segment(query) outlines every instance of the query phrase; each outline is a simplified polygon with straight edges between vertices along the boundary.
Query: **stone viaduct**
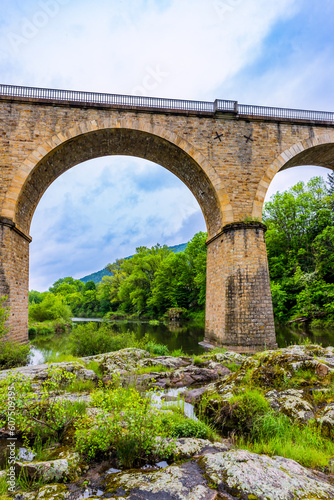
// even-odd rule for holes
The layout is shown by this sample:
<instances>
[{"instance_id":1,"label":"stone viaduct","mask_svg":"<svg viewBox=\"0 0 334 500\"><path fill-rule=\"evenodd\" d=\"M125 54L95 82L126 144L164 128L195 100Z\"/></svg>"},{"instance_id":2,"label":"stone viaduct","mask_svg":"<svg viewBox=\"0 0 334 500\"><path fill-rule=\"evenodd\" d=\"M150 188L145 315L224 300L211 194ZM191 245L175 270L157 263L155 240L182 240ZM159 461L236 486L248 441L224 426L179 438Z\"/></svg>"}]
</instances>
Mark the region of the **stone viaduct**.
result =
<instances>
[{"instance_id":1,"label":"stone viaduct","mask_svg":"<svg viewBox=\"0 0 334 500\"><path fill-rule=\"evenodd\" d=\"M264 232L266 228L261 222L262 207L269 184L278 171L300 165L317 165L334 169L334 113L240 105L234 101L217 100L213 102L193 101L127 96L0 85L0 295L8 295L10 337L19 341L27 341L29 250L29 230L32 217L41 197L50 184L66 170L84 161L106 155L129 155L148 159L168 169L185 183L195 196L205 217L208 233L207 288L205 341L242 351L253 351L276 346Z\"/></svg>"}]
</instances>

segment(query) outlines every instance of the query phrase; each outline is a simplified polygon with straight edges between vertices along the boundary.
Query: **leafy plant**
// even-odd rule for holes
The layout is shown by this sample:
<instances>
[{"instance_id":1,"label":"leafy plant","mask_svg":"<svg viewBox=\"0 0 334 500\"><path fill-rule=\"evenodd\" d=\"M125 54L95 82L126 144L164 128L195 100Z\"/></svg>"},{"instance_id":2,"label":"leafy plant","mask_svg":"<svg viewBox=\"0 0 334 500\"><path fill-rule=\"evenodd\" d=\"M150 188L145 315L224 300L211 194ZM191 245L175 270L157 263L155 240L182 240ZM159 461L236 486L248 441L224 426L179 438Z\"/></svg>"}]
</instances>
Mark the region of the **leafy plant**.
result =
<instances>
[{"instance_id":1,"label":"leafy plant","mask_svg":"<svg viewBox=\"0 0 334 500\"><path fill-rule=\"evenodd\" d=\"M144 347L147 351L154 355L161 356L165 356L169 355L169 351L167 346L166 345L157 343L153 341L149 341Z\"/></svg>"},{"instance_id":2,"label":"leafy plant","mask_svg":"<svg viewBox=\"0 0 334 500\"><path fill-rule=\"evenodd\" d=\"M199 420L197 420L187 417L182 413L177 412L174 411L170 414L166 415L162 417L162 423L168 436L176 438L188 438L192 437L206 439L214 440L219 439L216 433L211 426Z\"/></svg>"},{"instance_id":3,"label":"leafy plant","mask_svg":"<svg viewBox=\"0 0 334 500\"><path fill-rule=\"evenodd\" d=\"M60 440L67 427L80 415L85 411L86 404L82 402L74 402L57 397L63 393L65 387L71 383L76 376L64 369L50 366L48 369L47 379L42 384L40 395L34 391L30 378L26 377L17 373L12 373L0 382L0 386L1 390L0 395L0 426L8 426L7 405L7 394L9 387L15 395L15 406L16 410L15 419L16 431L29 439L38 436L45 440L51 437Z\"/></svg>"},{"instance_id":4,"label":"leafy plant","mask_svg":"<svg viewBox=\"0 0 334 500\"><path fill-rule=\"evenodd\" d=\"M77 422L75 435L77 450L89 459L93 459L96 455L114 452L122 466L128 468L141 464L150 456L160 456L167 457L171 452L171 445L156 438L164 433L161 423L161 414L158 409L152 408L150 398L141 395L133 388L120 388L116 382L115 387L107 389L101 389L95 392L92 397L93 404L103 411L93 420L87 416Z\"/></svg>"},{"instance_id":5,"label":"leafy plant","mask_svg":"<svg viewBox=\"0 0 334 500\"><path fill-rule=\"evenodd\" d=\"M6 326L6 320L8 320L10 308L4 305L8 297L3 295L0 299L0 369L7 369L26 365L30 359L30 345L28 344L24 345L6 338L6 336L9 332L9 330Z\"/></svg>"},{"instance_id":6,"label":"leafy plant","mask_svg":"<svg viewBox=\"0 0 334 500\"><path fill-rule=\"evenodd\" d=\"M114 332L109 325L105 324L100 326L93 322L89 322L89 323L75 327L70 334L71 349L71 353L76 356L90 356L102 353L110 352L129 347L140 347L140 342L136 340L135 336L133 332L121 333Z\"/></svg>"}]
</instances>

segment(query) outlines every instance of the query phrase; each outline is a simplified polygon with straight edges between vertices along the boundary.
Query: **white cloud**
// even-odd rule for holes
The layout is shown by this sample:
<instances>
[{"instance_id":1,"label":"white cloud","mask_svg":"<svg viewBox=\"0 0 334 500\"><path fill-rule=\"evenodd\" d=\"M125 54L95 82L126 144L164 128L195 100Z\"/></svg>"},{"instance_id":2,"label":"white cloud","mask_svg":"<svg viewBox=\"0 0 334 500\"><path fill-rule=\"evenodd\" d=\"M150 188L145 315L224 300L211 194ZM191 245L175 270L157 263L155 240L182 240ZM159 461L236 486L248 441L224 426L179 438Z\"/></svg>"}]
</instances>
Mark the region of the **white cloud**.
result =
<instances>
[{"instance_id":1,"label":"white cloud","mask_svg":"<svg viewBox=\"0 0 334 500\"><path fill-rule=\"evenodd\" d=\"M296 0L284 0L270 3L266 0L210 0L206 2L199 0L174 0L161 10L155 2L149 2L149 8L144 1L112 2L101 1L94 9L91 2L70 0L63 6L59 6L59 12L40 27L31 28L31 36L15 48L9 33L24 37L30 31L24 28L30 22L33 27L43 9L38 4L31 8L31 12L18 19L2 33L1 44L16 61L15 72L20 83L42 86L64 86L78 89L122 93L131 93L139 87L146 87L148 95L189 98L202 98L209 95L226 77L234 74L257 57L263 40L277 20L292 13ZM231 6L223 15L219 15L220 4ZM149 73L153 71L165 75L154 79ZM48 0L57 3L61 0Z\"/></svg>"}]
</instances>

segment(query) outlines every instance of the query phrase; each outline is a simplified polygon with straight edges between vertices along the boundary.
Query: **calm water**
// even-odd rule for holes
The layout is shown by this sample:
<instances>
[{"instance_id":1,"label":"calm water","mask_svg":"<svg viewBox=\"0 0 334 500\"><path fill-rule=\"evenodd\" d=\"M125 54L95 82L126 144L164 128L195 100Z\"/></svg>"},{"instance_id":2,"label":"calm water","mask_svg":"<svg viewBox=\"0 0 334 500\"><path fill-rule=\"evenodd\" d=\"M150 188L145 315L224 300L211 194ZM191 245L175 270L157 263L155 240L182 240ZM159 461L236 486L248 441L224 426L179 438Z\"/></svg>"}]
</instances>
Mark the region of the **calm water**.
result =
<instances>
[{"instance_id":1,"label":"calm water","mask_svg":"<svg viewBox=\"0 0 334 500\"><path fill-rule=\"evenodd\" d=\"M200 354L205 352L204 348L198 344L204 338L204 327L189 324L184 326L173 325L168 327L161 323L158 325L151 325L146 322L138 322L118 321L111 324L112 328L119 332L123 332L134 331L138 339L141 339L146 333L150 340L167 345L168 349L172 351L176 349L182 348L185 354ZM298 344L308 339L313 343L321 344L325 347L330 345L334 345L334 330L314 330L310 331L305 328L297 330L286 327L281 327L276 329L277 344L281 347L285 347L292 344ZM57 353L69 353L69 340L67 334L36 338L31 340L33 348L33 357L31 361L32 364L39 364L44 362L45 358L49 355Z\"/></svg>"},{"instance_id":2,"label":"calm water","mask_svg":"<svg viewBox=\"0 0 334 500\"><path fill-rule=\"evenodd\" d=\"M172 325L168 327L161 323L158 325L151 325L147 322L141 322L117 321L111 323L112 330L125 333L131 331L135 333L137 339L141 339L146 334L150 340L166 345L170 351L181 348L185 354L201 354L206 350L198 343L203 340L204 334L204 327L189 324L184 326ZM43 363L46 357L52 354L59 353L69 353L69 339L67 334L40 337L36 337L30 341L33 347L33 356L30 364L38 364Z\"/></svg>"}]
</instances>

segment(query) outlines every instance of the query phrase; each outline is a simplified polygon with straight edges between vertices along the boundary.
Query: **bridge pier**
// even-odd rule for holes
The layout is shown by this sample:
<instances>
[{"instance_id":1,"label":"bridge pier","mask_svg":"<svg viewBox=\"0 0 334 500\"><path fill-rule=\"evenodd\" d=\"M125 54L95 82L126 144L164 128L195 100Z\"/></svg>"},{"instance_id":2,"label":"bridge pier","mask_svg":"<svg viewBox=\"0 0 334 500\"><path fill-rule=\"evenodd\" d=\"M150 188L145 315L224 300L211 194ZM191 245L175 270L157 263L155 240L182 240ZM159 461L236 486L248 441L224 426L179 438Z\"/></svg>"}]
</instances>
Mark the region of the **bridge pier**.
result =
<instances>
[{"instance_id":1,"label":"bridge pier","mask_svg":"<svg viewBox=\"0 0 334 500\"><path fill-rule=\"evenodd\" d=\"M10 339L19 342L28 342L28 294L29 272L29 243L31 239L18 230L14 222L9 219L1 217L0 220L0 296L8 295L8 299L5 304L10 307L10 313L8 321L8 326L10 326Z\"/></svg>"},{"instance_id":2,"label":"bridge pier","mask_svg":"<svg viewBox=\"0 0 334 500\"><path fill-rule=\"evenodd\" d=\"M277 347L276 340L271 296L265 239L266 226L259 222L237 222L226 225L220 233L208 241L207 268L207 292L206 309L205 342L216 345L220 345L232 350L240 352L254 352L265 349Z\"/></svg>"}]
</instances>

